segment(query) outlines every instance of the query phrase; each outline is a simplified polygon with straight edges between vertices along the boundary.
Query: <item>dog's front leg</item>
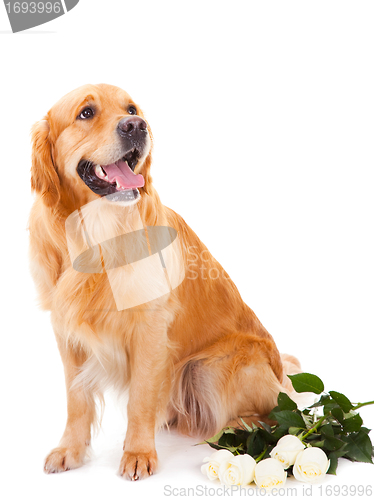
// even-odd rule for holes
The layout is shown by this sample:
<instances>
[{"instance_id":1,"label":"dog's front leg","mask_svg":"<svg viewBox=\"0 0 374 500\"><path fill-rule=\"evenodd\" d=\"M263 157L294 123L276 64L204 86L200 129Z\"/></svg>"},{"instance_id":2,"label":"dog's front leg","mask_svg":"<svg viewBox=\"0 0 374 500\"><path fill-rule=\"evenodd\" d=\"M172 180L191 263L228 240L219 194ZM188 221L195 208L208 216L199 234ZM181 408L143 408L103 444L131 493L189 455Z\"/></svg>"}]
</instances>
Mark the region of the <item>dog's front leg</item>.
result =
<instances>
[{"instance_id":1,"label":"dog's front leg","mask_svg":"<svg viewBox=\"0 0 374 500\"><path fill-rule=\"evenodd\" d=\"M82 349L72 345L63 338L56 334L57 341L64 367L67 395L67 421L64 433L58 447L52 450L45 460L44 470L48 473L55 472L60 472L79 467L83 464L83 460L86 454L87 448L90 442L91 430L91 426L95 418L95 406L93 394L84 390L82 386L74 386L74 381L87 357Z\"/></svg>"},{"instance_id":2,"label":"dog's front leg","mask_svg":"<svg viewBox=\"0 0 374 500\"><path fill-rule=\"evenodd\" d=\"M152 324L148 328L138 332L134 336L130 350L131 376L128 407L128 426L124 446L124 452L120 465L119 473L128 479L137 480L153 474L157 465L157 454L155 448L155 435L156 415L162 404L161 399L161 385L165 390L165 381L169 380L168 364L167 335L166 325Z\"/></svg>"}]
</instances>

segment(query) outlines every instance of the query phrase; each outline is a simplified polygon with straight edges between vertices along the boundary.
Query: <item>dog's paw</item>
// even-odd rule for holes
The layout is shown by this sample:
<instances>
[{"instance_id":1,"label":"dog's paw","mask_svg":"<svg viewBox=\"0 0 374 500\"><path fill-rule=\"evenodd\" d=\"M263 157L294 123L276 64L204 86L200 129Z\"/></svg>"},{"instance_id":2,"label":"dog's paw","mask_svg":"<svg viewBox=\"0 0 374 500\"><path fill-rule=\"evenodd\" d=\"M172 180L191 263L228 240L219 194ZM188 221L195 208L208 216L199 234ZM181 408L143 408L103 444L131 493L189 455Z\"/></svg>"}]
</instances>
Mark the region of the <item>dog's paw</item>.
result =
<instances>
[{"instance_id":1,"label":"dog's paw","mask_svg":"<svg viewBox=\"0 0 374 500\"><path fill-rule=\"evenodd\" d=\"M119 470L119 474L127 479L134 481L139 479L143 479L151 475L155 472L157 465L157 454L155 450L145 453L140 453L124 452L121 461Z\"/></svg>"},{"instance_id":2,"label":"dog's paw","mask_svg":"<svg viewBox=\"0 0 374 500\"><path fill-rule=\"evenodd\" d=\"M48 473L53 473L62 472L79 467L83 464L84 452L80 449L61 447L57 447L51 451L45 460L44 467L44 472Z\"/></svg>"}]
</instances>

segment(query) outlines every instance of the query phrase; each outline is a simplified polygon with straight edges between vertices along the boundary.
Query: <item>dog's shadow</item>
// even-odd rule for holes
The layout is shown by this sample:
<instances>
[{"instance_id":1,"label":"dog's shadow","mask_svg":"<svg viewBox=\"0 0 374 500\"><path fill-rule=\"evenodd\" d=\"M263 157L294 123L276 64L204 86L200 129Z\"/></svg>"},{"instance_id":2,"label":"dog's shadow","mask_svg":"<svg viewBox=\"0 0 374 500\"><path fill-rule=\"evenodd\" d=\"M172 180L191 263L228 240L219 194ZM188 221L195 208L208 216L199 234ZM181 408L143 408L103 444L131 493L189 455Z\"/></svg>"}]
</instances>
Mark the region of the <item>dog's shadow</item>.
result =
<instances>
[{"instance_id":1,"label":"dog's shadow","mask_svg":"<svg viewBox=\"0 0 374 500\"><path fill-rule=\"evenodd\" d=\"M158 455L159 462L157 472L157 477L164 473L170 475L170 471L173 471L173 480L180 474L182 478L185 470L194 471L199 475L203 458L210 455L213 450L206 445L196 446L201 440L198 438L189 437L180 435L175 430L161 429L156 436L156 448ZM112 431L104 430L93 442L92 449L84 467L93 468L102 468L109 469L113 472L118 473L118 469L123 452L123 445L125 433L120 434L116 434Z\"/></svg>"}]
</instances>

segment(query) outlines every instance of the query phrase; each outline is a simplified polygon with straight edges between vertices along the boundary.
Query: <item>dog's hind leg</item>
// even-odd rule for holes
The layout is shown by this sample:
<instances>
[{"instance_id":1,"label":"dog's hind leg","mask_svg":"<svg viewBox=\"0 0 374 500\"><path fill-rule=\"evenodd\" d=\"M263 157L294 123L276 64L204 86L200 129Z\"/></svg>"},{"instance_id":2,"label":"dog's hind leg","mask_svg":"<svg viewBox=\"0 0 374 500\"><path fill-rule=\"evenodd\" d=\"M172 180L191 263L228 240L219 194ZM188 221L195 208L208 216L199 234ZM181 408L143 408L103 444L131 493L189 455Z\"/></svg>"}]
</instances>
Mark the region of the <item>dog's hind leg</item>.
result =
<instances>
[{"instance_id":1,"label":"dog's hind leg","mask_svg":"<svg viewBox=\"0 0 374 500\"><path fill-rule=\"evenodd\" d=\"M183 434L198 435L208 439L229 423L240 420L239 416L244 416L253 422L268 421L267 416L276 405L279 392L291 392L284 385L286 377L284 373L276 375L272 367L275 346L272 341L243 332L235 332L220 339L211 346L181 362L177 369L169 409L169 425L174 426Z\"/></svg>"}]
</instances>

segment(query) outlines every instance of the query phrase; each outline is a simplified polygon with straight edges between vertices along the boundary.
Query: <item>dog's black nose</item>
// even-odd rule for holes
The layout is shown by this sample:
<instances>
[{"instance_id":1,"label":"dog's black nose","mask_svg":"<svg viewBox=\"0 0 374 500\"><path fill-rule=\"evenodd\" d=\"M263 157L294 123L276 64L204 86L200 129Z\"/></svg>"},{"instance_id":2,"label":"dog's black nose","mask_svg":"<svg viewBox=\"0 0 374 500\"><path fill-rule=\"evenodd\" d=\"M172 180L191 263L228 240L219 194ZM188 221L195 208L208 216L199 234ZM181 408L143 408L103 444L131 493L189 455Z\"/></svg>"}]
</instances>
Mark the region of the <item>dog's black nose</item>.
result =
<instances>
[{"instance_id":1,"label":"dog's black nose","mask_svg":"<svg viewBox=\"0 0 374 500\"><path fill-rule=\"evenodd\" d=\"M146 132L147 128L147 123L141 117L137 116L133 116L129 117L125 117L119 121L117 130L119 134L123 137L127 137L137 133L142 133Z\"/></svg>"}]
</instances>

